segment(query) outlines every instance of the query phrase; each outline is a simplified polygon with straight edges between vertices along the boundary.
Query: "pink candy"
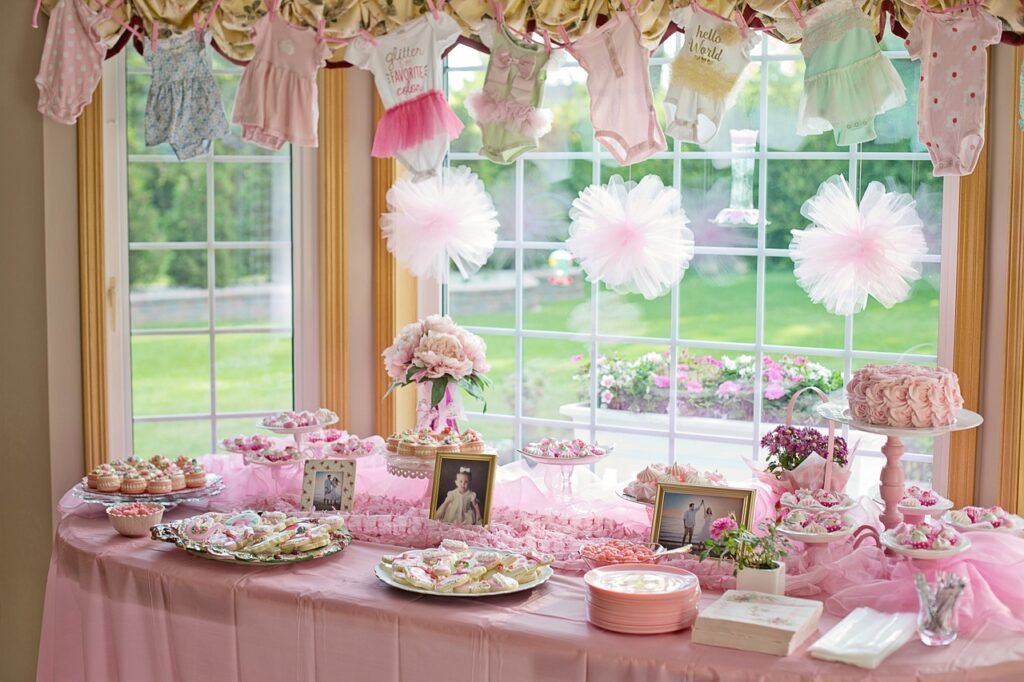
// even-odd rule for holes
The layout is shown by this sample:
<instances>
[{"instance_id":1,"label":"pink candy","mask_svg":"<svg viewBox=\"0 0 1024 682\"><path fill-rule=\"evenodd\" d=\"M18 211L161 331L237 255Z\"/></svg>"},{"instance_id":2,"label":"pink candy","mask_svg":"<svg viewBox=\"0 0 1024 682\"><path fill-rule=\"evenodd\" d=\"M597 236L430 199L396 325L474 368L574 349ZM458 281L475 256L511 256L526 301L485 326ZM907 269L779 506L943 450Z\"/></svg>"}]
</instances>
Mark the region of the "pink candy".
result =
<instances>
[{"instance_id":1,"label":"pink candy","mask_svg":"<svg viewBox=\"0 0 1024 682\"><path fill-rule=\"evenodd\" d=\"M108 512L111 516L126 517L145 517L153 515L162 510L162 506L155 504L148 504L140 502L133 502L112 506Z\"/></svg>"},{"instance_id":2,"label":"pink candy","mask_svg":"<svg viewBox=\"0 0 1024 682\"><path fill-rule=\"evenodd\" d=\"M653 549L649 545L628 542L620 540L611 540L605 543L585 545L580 549L580 553L584 558L595 562L610 563L647 563L652 562L656 555Z\"/></svg>"}]
</instances>

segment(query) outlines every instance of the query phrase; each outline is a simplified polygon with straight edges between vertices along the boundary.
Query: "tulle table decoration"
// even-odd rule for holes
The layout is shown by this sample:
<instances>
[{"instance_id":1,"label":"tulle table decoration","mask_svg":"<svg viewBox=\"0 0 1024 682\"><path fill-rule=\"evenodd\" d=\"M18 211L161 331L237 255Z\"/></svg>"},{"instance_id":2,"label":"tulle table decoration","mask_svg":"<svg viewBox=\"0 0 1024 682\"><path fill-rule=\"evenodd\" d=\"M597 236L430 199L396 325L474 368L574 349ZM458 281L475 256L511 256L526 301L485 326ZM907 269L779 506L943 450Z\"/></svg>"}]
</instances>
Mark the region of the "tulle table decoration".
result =
<instances>
[{"instance_id":1,"label":"tulle table decoration","mask_svg":"<svg viewBox=\"0 0 1024 682\"><path fill-rule=\"evenodd\" d=\"M658 176L648 175L638 183L624 181L621 176L611 176L607 185L590 185L573 201L567 248L580 263L591 281L601 281L612 290L622 293L640 293L647 299L653 299L665 294L682 278L694 254L694 242L678 191L671 187L666 187Z\"/></svg>"},{"instance_id":2,"label":"tulle table decoration","mask_svg":"<svg viewBox=\"0 0 1024 682\"><path fill-rule=\"evenodd\" d=\"M473 274L485 263L494 250L499 226L496 209L480 178L466 166L445 169L441 174L422 180L400 178L387 192L388 213L383 214L381 221L382 234L387 240L387 247L401 265L418 277L432 277L441 282L449 257L464 278Z\"/></svg>"},{"instance_id":3,"label":"tulle table decoration","mask_svg":"<svg viewBox=\"0 0 1024 682\"><path fill-rule=\"evenodd\" d=\"M821 184L816 195L803 204L800 213L814 224L809 229L792 231L790 255L795 265L794 273L798 282L814 303L823 304L830 313L846 315L864 311L869 295L888 308L909 298L912 283L922 275L920 260L927 252L922 221L916 210L914 199L908 194L887 192L881 182L869 182L859 204L844 176L836 175Z\"/></svg>"}]
</instances>

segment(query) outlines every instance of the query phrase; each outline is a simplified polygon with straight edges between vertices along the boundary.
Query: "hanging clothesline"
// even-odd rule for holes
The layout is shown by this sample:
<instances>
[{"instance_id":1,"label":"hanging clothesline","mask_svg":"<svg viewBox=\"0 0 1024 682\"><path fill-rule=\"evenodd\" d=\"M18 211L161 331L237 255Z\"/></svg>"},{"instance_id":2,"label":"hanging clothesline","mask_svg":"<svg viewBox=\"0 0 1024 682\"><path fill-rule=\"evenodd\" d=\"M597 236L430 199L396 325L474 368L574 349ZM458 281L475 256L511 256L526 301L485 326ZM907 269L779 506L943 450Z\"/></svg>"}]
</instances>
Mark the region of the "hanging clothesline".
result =
<instances>
[{"instance_id":1,"label":"hanging clothesline","mask_svg":"<svg viewBox=\"0 0 1024 682\"><path fill-rule=\"evenodd\" d=\"M252 58L254 46L249 31L265 11L262 3L251 0L179 0L173 3L162 0L79 0L95 11L108 7L108 15L95 26L109 48L108 58L132 42L141 50L141 35L156 35L158 40L194 28L198 19L212 33L214 46L224 57L241 64ZM498 18L498 7L506 25L519 33L556 41L563 30L573 41L594 30L623 7L622 0L597 0L573 5L545 0L453 0L442 9L458 22L462 35L460 42L486 52L478 34L484 20ZM347 41L362 33L380 36L431 10L420 0L281 0L281 16L295 25L317 28L322 20L325 38L332 48L329 66L344 66ZM799 41L799 25L789 0L701 0L700 8L722 17L738 17L752 29L765 30L789 43ZM640 0L637 10L638 22L645 45L651 50L677 30L669 18L672 10L689 6L690 0ZM921 11L921 0L865 0L861 6L882 30L889 20L895 34L905 38ZM1024 45L1024 4L1018 0L983 0L977 4L999 19L1003 27L1002 42ZM947 11L964 5L964 0L927 0L931 11ZM819 0L802 0L796 4L801 16L812 10ZM41 0L42 9L48 13L59 0Z\"/></svg>"}]
</instances>

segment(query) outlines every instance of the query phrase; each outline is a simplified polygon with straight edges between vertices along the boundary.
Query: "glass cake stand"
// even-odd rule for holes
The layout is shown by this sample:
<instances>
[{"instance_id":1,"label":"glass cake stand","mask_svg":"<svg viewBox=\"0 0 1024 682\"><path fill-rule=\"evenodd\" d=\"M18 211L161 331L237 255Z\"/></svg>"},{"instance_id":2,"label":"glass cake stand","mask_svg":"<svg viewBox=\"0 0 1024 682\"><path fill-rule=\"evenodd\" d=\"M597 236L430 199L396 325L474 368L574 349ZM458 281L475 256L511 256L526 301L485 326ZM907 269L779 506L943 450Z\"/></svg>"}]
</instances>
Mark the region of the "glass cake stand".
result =
<instances>
[{"instance_id":1,"label":"glass cake stand","mask_svg":"<svg viewBox=\"0 0 1024 682\"><path fill-rule=\"evenodd\" d=\"M103 492L88 488L84 479L72 488L72 494L84 502L94 504L101 504L105 506L131 502L159 503L170 509L182 503L200 501L220 494L226 488L223 478L216 474L207 474L207 485L199 488L186 488L168 493L156 494L141 493L135 494L116 492Z\"/></svg>"},{"instance_id":2,"label":"glass cake stand","mask_svg":"<svg viewBox=\"0 0 1024 682\"><path fill-rule=\"evenodd\" d=\"M575 500L572 479L575 467L596 464L611 454L613 447L608 447L603 454L572 458L559 458L542 456L534 454L525 449L521 449L517 452L534 463L551 467L556 467L559 474L558 482L553 485L545 475L545 482L552 494L553 492L558 503L571 506Z\"/></svg>"},{"instance_id":3,"label":"glass cake stand","mask_svg":"<svg viewBox=\"0 0 1024 682\"><path fill-rule=\"evenodd\" d=\"M904 483L905 477L900 459L906 450L902 438L942 436L952 432L977 428L983 423L983 418L978 413L964 409L959 411L953 424L948 426L924 428L902 428L874 425L858 421L852 417L848 405L837 403L818 404L816 408L819 415L827 419L847 425L856 430L886 436L886 441L881 450L887 461L880 474L880 494L884 504L884 511L878 516L885 529L895 528L903 519L903 514L899 511L898 506L905 493ZM863 526L855 531L855 536L859 536L869 527Z\"/></svg>"}]
</instances>

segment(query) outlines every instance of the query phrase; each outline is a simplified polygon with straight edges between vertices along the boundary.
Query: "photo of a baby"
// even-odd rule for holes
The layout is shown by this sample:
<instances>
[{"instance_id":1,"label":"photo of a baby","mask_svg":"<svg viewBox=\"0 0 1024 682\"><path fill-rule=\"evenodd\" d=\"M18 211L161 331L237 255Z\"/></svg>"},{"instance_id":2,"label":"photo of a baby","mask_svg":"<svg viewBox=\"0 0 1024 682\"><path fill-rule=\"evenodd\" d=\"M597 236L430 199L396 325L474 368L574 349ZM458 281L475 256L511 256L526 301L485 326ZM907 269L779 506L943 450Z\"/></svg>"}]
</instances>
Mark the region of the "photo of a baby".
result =
<instances>
[{"instance_id":1,"label":"photo of a baby","mask_svg":"<svg viewBox=\"0 0 1024 682\"><path fill-rule=\"evenodd\" d=\"M444 522L459 525L486 525L489 520L490 496L496 459L493 455L439 454L437 459L435 480L431 508L431 518Z\"/></svg>"}]
</instances>

